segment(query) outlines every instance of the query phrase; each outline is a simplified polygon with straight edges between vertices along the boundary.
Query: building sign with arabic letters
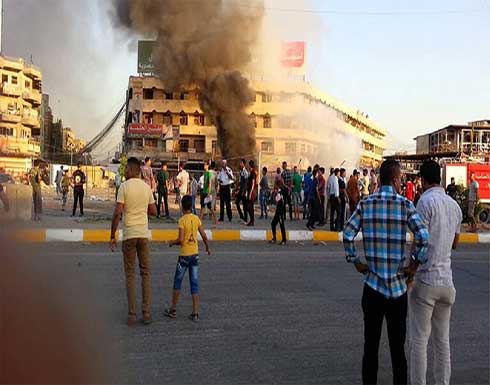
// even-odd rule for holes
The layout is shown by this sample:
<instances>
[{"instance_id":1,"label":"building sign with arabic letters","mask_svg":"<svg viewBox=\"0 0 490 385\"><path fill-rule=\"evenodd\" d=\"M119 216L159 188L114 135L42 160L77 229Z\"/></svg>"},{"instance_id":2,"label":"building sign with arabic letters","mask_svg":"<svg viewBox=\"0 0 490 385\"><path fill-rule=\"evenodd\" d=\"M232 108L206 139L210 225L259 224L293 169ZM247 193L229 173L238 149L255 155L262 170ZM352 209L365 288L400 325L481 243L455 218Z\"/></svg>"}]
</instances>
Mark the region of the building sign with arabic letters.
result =
<instances>
[{"instance_id":1,"label":"building sign with arabic letters","mask_svg":"<svg viewBox=\"0 0 490 385\"><path fill-rule=\"evenodd\" d=\"M169 129L169 127L159 124L148 124L132 123L128 125L128 135L134 135L153 136L157 136L159 137L166 134Z\"/></svg>"},{"instance_id":2,"label":"building sign with arabic letters","mask_svg":"<svg viewBox=\"0 0 490 385\"><path fill-rule=\"evenodd\" d=\"M305 60L305 42L301 41L294 41L292 42L283 42L281 48L281 63L283 67L290 68L299 68L304 66Z\"/></svg>"},{"instance_id":3,"label":"building sign with arabic letters","mask_svg":"<svg viewBox=\"0 0 490 385\"><path fill-rule=\"evenodd\" d=\"M156 43L155 41L141 40L138 43L138 73L143 74L147 74L154 73L153 54L154 47Z\"/></svg>"}]
</instances>

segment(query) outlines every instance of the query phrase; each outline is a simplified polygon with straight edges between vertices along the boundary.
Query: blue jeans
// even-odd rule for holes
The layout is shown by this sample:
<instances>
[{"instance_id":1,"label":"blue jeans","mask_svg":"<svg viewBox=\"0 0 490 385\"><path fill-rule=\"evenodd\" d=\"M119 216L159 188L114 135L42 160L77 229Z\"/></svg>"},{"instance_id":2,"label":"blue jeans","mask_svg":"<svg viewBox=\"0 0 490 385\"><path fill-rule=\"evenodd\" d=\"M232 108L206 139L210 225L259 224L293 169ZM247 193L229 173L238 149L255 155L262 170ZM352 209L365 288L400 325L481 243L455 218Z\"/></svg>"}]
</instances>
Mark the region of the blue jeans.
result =
<instances>
[{"instance_id":1,"label":"blue jeans","mask_svg":"<svg viewBox=\"0 0 490 385\"><path fill-rule=\"evenodd\" d=\"M196 214L196 208L195 204L196 200L196 196L194 195L190 196L192 197L192 212L195 216Z\"/></svg>"},{"instance_id":2,"label":"blue jeans","mask_svg":"<svg viewBox=\"0 0 490 385\"><path fill-rule=\"evenodd\" d=\"M267 205L268 191L265 190L261 190L260 193L259 200L260 202L261 216L267 216Z\"/></svg>"},{"instance_id":3,"label":"blue jeans","mask_svg":"<svg viewBox=\"0 0 490 385\"><path fill-rule=\"evenodd\" d=\"M199 257L197 254L190 256L179 256L179 259L177 263L176 270L174 278L174 283L173 290L180 290L185 273L188 268L189 270L189 277L191 294L198 294L199 290L199 285L198 281L199 275Z\"/></svg>"}]
</instances>

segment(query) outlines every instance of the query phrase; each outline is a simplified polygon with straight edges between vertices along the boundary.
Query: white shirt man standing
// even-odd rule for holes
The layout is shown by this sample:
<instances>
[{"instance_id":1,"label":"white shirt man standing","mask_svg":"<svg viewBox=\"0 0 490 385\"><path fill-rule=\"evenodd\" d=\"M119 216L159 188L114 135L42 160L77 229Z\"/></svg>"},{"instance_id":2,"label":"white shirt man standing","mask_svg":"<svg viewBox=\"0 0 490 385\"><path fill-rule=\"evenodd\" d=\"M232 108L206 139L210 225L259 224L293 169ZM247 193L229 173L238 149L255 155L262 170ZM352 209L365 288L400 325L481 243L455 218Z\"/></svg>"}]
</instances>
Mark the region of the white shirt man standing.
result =
<instances>
[{"instance_id":1,"label":"white shirt man standing","mask_svg":"<svg viewBox=\"0 0 490 385\"><path fill-rule=\"evenodd\" d=\"M234 182L234 177L231 168L227 166L227 161L222 159L222 167L218 175L218 179L220 188L220 214L219 221L222 222L224 221L224 210L226 205L226 211L228 219L231 223L232 219L231 200L231 187Z\"/></svg>"},{"instance_id":2,"label":"white shirt man standing","mask_svg":"<svg viewBox=\"0 0 490 385\"><path fill-rule=\"evenodd\" d=\"M440 185L441 179L440 167L436 161L426 161L420 168L424 192L418 202L417 211L423 221L429 229L429 244L426 262L417 268L417 264L411 264L412 268L407 268L407 276L412 277L415 272L413 287L409 295L410 344L411 348L410 359L411 382L415 385L425 385L426 381L427 361L427 346L429 338L432 332L435 356L434 363L435 384L449 384L451 371L449 332L451 309L455 301L456 293L453 282L451 266L451 250L457 247L462 219L462 215L460 207L450 196L446 195L444 188Z\"/></svg>"},{"instance_id":3,"label":"white shirt man standing","mask_svg":"<svg viewBox=\"0 0 490 385\"><path fill-rule=\"evenodd\" d=\"M179 167L179 172L177 176L177 181L179 188L179 194L178 198L179 206L180 208L182 197L188 194L189 186L189 175L187 171L185 170L185 166L182 162Z\"/></svg>"}]
</instances>

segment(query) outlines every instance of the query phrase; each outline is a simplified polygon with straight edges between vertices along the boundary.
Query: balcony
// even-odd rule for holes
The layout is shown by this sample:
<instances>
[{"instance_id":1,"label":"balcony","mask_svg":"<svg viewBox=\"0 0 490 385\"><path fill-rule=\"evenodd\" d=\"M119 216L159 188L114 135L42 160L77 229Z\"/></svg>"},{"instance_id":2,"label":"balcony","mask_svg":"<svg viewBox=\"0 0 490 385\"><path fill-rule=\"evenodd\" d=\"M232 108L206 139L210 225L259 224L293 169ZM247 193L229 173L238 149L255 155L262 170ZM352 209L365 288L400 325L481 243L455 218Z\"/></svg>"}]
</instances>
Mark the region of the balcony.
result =
<instances>
[{"instance_id":1,"label":"balcony","mask_svg":"<svg viewBox=\"0 0 490 385\"><path fill-rule=\"evenodd\" d=\"M0 154L5 155L21 157L38 156L40 153L40 143L37 141L32 139L9 137L0 137Z\"/></svg>"},{"instance_id":2,"label":"balcony","mask_svg":"<svg viewBox=\"0 0 490 385\"><path fill-rule=\"evenodd\" d=\"M21 120L21 115L8 112L1 112L0 115L0 122L15 123L19 123Z\"/></svg>"},{"instance_id":3,"label":"balcony","mask_svg":"<svg viewBox=\"0 0 490 385\"><path fill-rule=\"evenodd\" d=\"M12 96L16 97L21 96L22 92L19 86L8 83L3 83L0 85L2 94L6 96Z\"/></svg>"},{"instance_id":4,"label":"balcony","mask_svg":"<svg viewBox=\"0 0 490 385\"><path fill-rule=\"evenodd\" d=\"M24 70L23 69L24 74L34 79L36 79L40 80L42 76L40 68L37 67L31 64L27 65L25 65Z\"/></svg>"},{"instance_id":5,"label":"balcony","mask_svg":"<svg viewBox=\"0 0 490 385\"><path fill-rule=\"evenodd\" d=\"M22 93L23 99L35 104L41 104L41 94L39 90L34 89L32 90L26 90Z\"/></svg>"},{"instance_id":6,"label":"balcony","mask_svg":"<svg viewBox=\"0 0 490 385\"><path fill-rule=\"evenodd\" d=\"M33 110L26 112L22 117L22 124L32 127L36 128L40 127L39 115L38 115L37 111Z\"/></svg>"}]
</instances>

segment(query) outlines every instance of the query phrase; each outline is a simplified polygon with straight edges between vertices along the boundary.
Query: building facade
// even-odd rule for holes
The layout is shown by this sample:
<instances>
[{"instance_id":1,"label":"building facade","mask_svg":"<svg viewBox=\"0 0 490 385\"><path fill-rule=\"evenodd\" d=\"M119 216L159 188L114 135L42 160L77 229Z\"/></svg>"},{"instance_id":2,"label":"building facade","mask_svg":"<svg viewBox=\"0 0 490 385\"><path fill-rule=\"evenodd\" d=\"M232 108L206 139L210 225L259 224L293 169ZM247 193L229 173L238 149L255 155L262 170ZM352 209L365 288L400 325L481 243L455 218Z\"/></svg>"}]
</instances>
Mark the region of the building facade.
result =
<instances>
[{"instance_id":1,"label":"building facade","mask_svg":"<svg viewBox=\"0 0 490 385\"><path fill-rule=\"evenodd\" d=\"M251 85L256 91L254 103L247 110L251 123L255 127L256 145L257 152L255 156L260 159L262 164L275 167L284 160L291 164L297 164L301 161L302 168L318 162L329 166L339 165L343 161L341 150L336 160L328 154L340 147L354 145L356 153L356 166L376 167L381 163L385 146L385 131L379 127L363 113L352 109L325 93L318 91L303 81L273 83L262 79L251 79ZM170 161L178 159L193 163L201 163L209 158L220 159L217 137L217 131L212 118L205 115L199 106L199 90L191 87L179 92L169 92L158 78L153 76L133 76L129 78L128 95L128 102L125 137L125 151L128 155L139 157L150 156L157 159Z\"/></svg>"},{"instance_id":2,"label":"building facade","mask_svg":"<svg viewBox=\"0 0 490 385\"><path fill-rule=\"evenodd\" d=\"M432 154L444 152L457 152L480 157L486 157L490 156L490 119L470 122L466 125L449 125L443 128L424 135L417 136L415 139L416 143L416 154Z\"/></svg>"},{"instance_id":3,"label":"building facade","mask_svg":"<svg viewBox=\"0 0 490 385\"><path fill-rule=\"evenodd\" d=\"M0 74L1 78L0 89L0 167L13 171L26 171L31 165L31 159L40 155L41 149L40 141L41 133L40 110L42 94L41 86L42 78L41 71L34 66L26 64L22 59L17 59L0 56Z\"/></svg>"}]
</instances>

